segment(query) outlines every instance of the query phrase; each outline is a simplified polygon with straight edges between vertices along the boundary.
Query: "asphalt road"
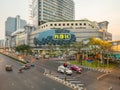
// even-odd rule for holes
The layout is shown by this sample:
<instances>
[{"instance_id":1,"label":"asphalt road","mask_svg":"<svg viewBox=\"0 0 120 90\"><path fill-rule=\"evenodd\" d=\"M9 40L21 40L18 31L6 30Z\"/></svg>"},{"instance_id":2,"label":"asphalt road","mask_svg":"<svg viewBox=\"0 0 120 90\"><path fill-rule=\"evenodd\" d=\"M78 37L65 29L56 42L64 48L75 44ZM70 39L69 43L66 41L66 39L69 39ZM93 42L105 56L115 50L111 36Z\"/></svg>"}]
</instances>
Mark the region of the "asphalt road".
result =
<instances>
[{"instance_id":1,"label":"asphalt road","mask_svg":"<svg viewBox=\"0 0 120 90\"><path fill-rule=\"evenodd\" d=\"M86 89L87 90L109 90L110 86L111 88L112 86L113 90L120 90L120 79L119 81L118 76L120 76L120 68L115 68L112 72L107 75L103 77L99 80L97 80L97 77L99 77L104 74L106 73L97 72L99 71L94 71L86 69L83 70L82 74L78 74L75 72L74 71L72 76L68 76L70 79L70 77L73 78L75 78L73 79L81 82L85 85ZM56 73L57 73L57 70L58 66L62 64L63 63L58 62L60 61L52 60L37 60L36 63L36 65L40 66L39 65L43 66L52 71Z\"/></svg>"},{"instance_id":2,"label":"asphalt road","mask_svg":"<svg viewBox=\"0 0 120 90\"><path fill-rule=\"evenodd\" d=\"M42 66L41 67L36 65L35 67L32 67L28 70L24 70L23 73L18 73L18 70L23 64L20 63L15 61L10 58L0 54L0 90L72 90L72 89L61 84L44 76L43 74L44 70ZM6 64L10 64L13 66L13 70L14 71L10 72L5 71L5 65L8 65Z\"/></svg>"},{"instance_id":3,"label":"asphalt road","mask_svg":"<svg viewBox=\"0 0 120 90\"><path fill-rule=\"evenodd\" d=\"M39 59L41 60L36 60L35 65L35 67L28 70L24 71L24 73L20 74L17 72L18 70L21 66L21 64L17 62L13 61L9 58L5 56L1 55L0 56L0 90L29 90L27 89L32 90L71 90L70 88L66 87L65 86L58 83L57 82L45 77L43 74L44 72L44 68L48 69L49 70L53 73L60 74L62 77L63 75L57 72L57 67L62 64L62 61L52 60L45 60ZM105 76L99 80L97 80L97 76L98 77L104 74L104 73L94 71L85 69L83 70L82 74L78 74L75 72L74 71L72 76L68 76L66 77L72 80L71 82L75 82L75 83L79 81L85 85L86 89L87 90L109 90L109 87L113 86L113 90L120 90L120 79L119 81L118 76L120 76L120 68L115 68L111 73ZM4 66L7 64L12 64L14 69L14 71L12 72L6 72ZM78 81L74 81L76 80Z\"/></svg>"}]
</instances>

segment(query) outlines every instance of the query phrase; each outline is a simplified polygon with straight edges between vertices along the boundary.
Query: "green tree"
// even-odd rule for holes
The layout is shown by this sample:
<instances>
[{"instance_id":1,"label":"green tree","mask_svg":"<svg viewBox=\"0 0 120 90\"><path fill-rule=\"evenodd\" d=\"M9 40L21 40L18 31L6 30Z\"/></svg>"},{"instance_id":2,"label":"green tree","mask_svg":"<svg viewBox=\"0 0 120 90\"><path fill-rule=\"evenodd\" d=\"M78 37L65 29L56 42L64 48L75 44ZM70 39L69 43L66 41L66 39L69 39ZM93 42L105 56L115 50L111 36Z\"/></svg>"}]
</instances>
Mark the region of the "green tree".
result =
<instances>
[{"instance_id":1,"label":"green tree","mask_svg":"<svg viewBox=\"0 0 120 90\"><path fill-rule=\"evenodd\" d=\"M60 45L61 50L62 50L64 55L68 55L69 54L70 44L62 44L64 45Z\"/></svg>"},{"instance_id":2,"label":"green tree","mask_svg":"<svg viewBox=\"0 0 120 90\"><path fill-rule=\"evenodd\" d=\"M19 52L24 54L25 52L27 54L31 52L31 47L28 45L22 44L24 45L20 45L15 48L15 51Z\"/></svg>"},{"instance_id":3,"label":"green tree","mask_svg":"<svg viewBox=\"0 0 120 90\"><path fill-rule=\"evenodd\" d=\"M76 58L79 63L81 63L82 66L82 57L84 53L84 52L81 51L81 50L83 47L83 41L79 42L75 42L71 45L75 48L76 48L77 52Z\"/></svg>"},{"instance_id":4,"label":"green tree","mask_svg":"<svg viewBox=\"0 0 120 90\"><path fill-rule=\"evenodd\" d=\"M93 53L97 53L96 52L100 54L102 54L102 58L101 62L105 61L103 59L103 55L106 54L107 54L108 50L110 51L112 44L109 43L109 42L101 40L102 39L95 38L94 37L90 38L90 40L89 45L93 48L91 49L96 51ZM107 65L109 61L108 60L110 59L107 59Z\"/></svg>"}]
</instances>

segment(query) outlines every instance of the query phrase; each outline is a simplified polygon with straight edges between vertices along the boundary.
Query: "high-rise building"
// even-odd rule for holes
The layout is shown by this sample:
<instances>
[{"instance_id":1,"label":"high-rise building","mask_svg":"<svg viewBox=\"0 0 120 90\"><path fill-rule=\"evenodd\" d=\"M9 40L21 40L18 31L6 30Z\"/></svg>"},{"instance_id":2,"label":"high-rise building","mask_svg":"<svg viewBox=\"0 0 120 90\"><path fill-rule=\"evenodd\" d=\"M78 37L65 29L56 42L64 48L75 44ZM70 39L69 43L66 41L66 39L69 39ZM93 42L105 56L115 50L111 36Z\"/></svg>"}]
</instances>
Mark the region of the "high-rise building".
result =
<instances>
[{"instance_id":1,"label":"high-rise building","mask_svg":"<svg viewBox=\"0 0 120 90\"><path fill-rule=\"evenodd\" d=\"M32 0L32 6L31 4L32 11L32 15L33 23L36 27L44 23L45 22L53 21L68 20L74 20L74 12L75 14L74 7L74 1L72 0Z\"/></svg>"},{"instance_id":2,"label":"high-rise building","mask_svg":"<svg viewBox=\"0 0 120 90\"><path fill-rule=\"evenodd\" d=\"M19 29L23 29L26 24L26 21L19 18L21 17L18 15L14 18L15 17L8 17L6 21L5 22L5 36L9 36L15 31Z\"/></svg>"}]
</instances>

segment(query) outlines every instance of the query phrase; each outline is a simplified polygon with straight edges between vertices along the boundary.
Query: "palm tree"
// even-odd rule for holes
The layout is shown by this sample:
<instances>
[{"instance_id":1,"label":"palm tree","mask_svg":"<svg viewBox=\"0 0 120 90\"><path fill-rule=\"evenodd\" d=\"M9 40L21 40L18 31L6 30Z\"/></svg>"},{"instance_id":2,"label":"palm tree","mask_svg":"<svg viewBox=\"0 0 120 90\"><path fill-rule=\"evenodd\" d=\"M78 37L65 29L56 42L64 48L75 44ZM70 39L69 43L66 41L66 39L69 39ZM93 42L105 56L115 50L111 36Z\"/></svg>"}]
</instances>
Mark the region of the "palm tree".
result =
<instances>
[{"instance_id":1,"label":"palm tree","mask_svg":"<svg viewBox=\"0 0 120 90\"><path fill-rule=\"evenodd\" d=\"M83 52L81 50L83 47L83 41L79 42L75 42L71 45L76 48L77 52L77 53L76 57L78 62L81 63L82 66L82 60Z\"/></svg>"}]
</instances>

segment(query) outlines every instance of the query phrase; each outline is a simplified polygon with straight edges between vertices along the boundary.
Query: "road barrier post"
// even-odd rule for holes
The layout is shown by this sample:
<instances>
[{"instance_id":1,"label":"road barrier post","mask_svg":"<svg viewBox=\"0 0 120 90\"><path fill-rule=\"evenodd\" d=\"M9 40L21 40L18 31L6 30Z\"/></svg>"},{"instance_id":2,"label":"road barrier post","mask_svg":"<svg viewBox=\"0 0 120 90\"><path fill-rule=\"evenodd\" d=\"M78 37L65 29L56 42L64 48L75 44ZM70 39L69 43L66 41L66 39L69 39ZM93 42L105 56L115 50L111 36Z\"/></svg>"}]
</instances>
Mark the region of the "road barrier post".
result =
<instances>
[{"instance_id":1,"label":"road barrier post","mask_svg":"<svg viewBox=\"0 0 120 90\"><path fill-rule=\"evenodd\" d=\"M67 80L66 75L64 79L66 81Z\"/></svg>"}]
</instances>

